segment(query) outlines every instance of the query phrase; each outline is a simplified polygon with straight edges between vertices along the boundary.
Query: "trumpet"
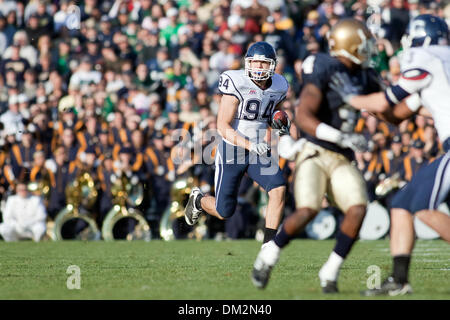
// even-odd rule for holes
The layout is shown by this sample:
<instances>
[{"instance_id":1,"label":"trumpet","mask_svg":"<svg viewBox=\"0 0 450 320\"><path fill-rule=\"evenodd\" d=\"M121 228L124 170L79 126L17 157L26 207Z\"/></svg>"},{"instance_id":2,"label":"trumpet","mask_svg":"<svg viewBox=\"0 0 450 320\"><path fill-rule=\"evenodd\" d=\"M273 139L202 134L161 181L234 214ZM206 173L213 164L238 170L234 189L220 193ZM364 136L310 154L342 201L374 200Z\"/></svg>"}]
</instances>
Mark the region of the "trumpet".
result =
<instances>
[{"instance_id":1,"label":"trumpet","mask_svg":"<svg viewBox=\"0 0 450 320\"><path fill-rule=\"evenodd\" d=\"M126 218L131 218L137 221L133 231L127 233L125 237L126 240L140 240L151 241L151 232L150 227L140 211L134 207L138 206L142 203L144 196L143 186L133 177L129 178L126 174L122 173L121 177L114 179L111 189L115 204L111 210L107 213L103 223L101 232L104 240L108 241L112 241L116 239L114 229L119 221Z\"/></svg>"},{"instance_id":2,"label":"trumpet","mask_svg":"<svg viewBox=\"0 0 450 320\"><path fill-rule=\"evenodd\" d=\"M101 236L94 218L89 213L87 210L92 209L98 195L95 185L94 180L87 170L83 168L77 176L75 180L68 185L65 191L68 205L58 213L53 223L47 223L48 227L50 227L48 235L52 240L64 240L65 236L63 230L65 226L69 221L76 220L81 220L85 223L78 223L71 229L76 231L72 236L76 239L83 240L98 240Z\"/></svg>"}]
</instances>

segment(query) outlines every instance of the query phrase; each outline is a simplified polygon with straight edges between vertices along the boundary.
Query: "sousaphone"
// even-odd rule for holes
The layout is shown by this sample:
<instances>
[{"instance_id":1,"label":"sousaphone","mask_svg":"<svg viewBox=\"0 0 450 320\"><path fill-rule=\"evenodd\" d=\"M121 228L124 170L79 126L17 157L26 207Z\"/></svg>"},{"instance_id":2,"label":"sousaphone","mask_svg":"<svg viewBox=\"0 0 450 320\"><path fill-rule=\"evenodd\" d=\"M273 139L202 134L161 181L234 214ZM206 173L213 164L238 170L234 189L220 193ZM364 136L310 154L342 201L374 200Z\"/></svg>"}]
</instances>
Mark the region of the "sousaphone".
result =
<instances>
[{"instance_id":1,"label":"sousaphone","mask_svg":"<svg viewBox=\"0 0 450 320\"><path fill-rule=\"evenodd\" d=\"M74 181L73 181L65 188L67 203L66 207L59 212L56 217L50 230L49 235L53 240L75 239L80 240L99 240L100 234L96 222L89 210L92 209L96 201L98 194L96 189L94 180L87 170L81 170Z\"/></svg>"},{"instance_id":2,"label":"sousaphone","mask_svg":"<svg viewBox=\"0 0 450 320\"><path fill-rule=\"evenodd\" d=\"M102 227L102 236L105 241L113 241L121 238L116 229L120 226L118 222L127 218L133 219L134 221L128 224L125 231L121 230L124 234L122 238L126 240L138 240L151 241L151 231L148 223L141 212L136 207L142 203L144 196L144 190L142 185L135 179L127 177L123 172L121 176L122 177L114 178L111 190L114 200L114 207L106 214Z\"/></svg>"}]
</instances>

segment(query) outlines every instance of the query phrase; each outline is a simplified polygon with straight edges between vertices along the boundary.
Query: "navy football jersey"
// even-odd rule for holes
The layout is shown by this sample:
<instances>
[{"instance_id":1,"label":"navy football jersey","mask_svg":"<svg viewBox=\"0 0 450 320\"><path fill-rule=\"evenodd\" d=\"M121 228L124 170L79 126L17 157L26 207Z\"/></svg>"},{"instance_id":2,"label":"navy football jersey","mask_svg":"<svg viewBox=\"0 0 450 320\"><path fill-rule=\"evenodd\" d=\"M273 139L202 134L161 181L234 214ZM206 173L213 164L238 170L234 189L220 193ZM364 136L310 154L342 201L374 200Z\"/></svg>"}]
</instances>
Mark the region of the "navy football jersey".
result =
<instances>
[{"instance_id":1,"label":"navy football jersey","mask_svg":"<svg viewBox=\"0 0 450 320\"><path fill-rule=\"evenodd\" d=\"M348 74L353 84L358 90L361 95L377 92L381 90L376 71L373 69L359 69L352 72L345 67L338 59L327 54L321 53L308 56L302 64L302 74L303 86L309 83L313 84L321 90L323 97L317 114L316 115L319 120L343 132L354 132L354 129L360 116L360 112L349 105L343 102L339 94L328 86L331 81L331 77L336 71L343 72ZM342 154L348 158L353 159L353 151L350 149L344 149L333 143L319 139L302 131L301 134L308 140L325 148Z\"/></svg>"}]
</instances>

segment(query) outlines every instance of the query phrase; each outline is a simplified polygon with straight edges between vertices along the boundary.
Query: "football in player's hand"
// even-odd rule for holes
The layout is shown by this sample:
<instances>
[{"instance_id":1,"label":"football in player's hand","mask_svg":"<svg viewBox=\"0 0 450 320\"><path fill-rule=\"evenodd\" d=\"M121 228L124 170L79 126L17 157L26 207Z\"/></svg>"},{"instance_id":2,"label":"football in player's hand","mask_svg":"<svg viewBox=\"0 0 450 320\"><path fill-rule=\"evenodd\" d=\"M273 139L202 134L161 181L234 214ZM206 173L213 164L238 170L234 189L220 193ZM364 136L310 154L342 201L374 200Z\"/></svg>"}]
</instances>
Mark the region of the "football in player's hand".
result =
<instances>
[{"instance_id":1,"label":"football in player's hand","mask_svg":"<svg viewBox=\"0 0 450 320\"><path fill-rule=\"evenodd\" d=\"M272 127L276 129L281 129L281 126L288 126L288 116L286 112L278 110L279 111L274 112L272 116Z\"/></svg>"}]
</instances>

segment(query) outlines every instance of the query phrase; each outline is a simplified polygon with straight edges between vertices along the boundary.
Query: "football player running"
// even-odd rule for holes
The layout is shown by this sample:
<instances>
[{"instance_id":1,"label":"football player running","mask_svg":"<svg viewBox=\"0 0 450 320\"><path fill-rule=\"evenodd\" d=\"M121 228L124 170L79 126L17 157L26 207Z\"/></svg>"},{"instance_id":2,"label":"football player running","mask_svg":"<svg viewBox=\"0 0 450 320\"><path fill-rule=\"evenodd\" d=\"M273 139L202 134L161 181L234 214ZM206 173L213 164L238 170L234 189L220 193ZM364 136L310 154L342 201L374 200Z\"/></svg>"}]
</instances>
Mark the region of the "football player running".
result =
<instances>
[{"instance_id":1,"label":"football player running","mask_svg":"<svg viewBox=\"0 0 450 320\"><path fill-rule=\"evenodd\" d=\"M245 57L245 69L224 71L220 76L218 88L222 95L217 118L217 128L222 140L218 145L215 160L215 197L203 195L199 188L193 188L185 210L185 219L188 225L194 225L203 212L222 220L231 217L234 213L236 208L239 188L242 177L246 174L260 185L268 194L269 198L266 212L264 238L263 245L275 237L284 207L285 191L285 181L277 162L269 155L270 147L268 143L269 132L268 127L272 120L272 115L286 96L288 88L288 82L283 76L274 73L277 60L274 48L266 42L256 42L249 47ZM272 125L280 135L289 132L289 122L284 125L277 123Z\"/></svg>"},{"instance_id":2,"label":"football player running","mask_svg":"<svg viewBox=\"0 0 450 320\"><path fill-rule=\"evenodd\" d=\"M436 209L444 201L450 202L450 110L448 103L450 88L450 62L449 31L445 21L435 16L424 14L412 20L402 42L404 48L400 62L402 74L397 85L392 85L382 92L361 96L353 92L346 76L338 73L333 77L334 87L341 93L343 100L358 109L364 109L377 115L382 119L397 124L417 113L431 116L442 144L445 154L419 170L410 182L394 196L391 207L391 224L390 239L391 255L393 259L393 272L383 283L380 288L364 291L363 295L403 295L413 292L408 280L408 273L412 251L414 247L414 215L438 232L443 239L450 242L450 217Z\"/></svg>"},{"instance_id":3,"label":"football player running","mask_svg":"<svg viewBox=\"0 0 450 320\"><path fill-rule=\"evenodd\" d=\"M342 19L330 30L329 43L330 54L321 53L309 56L303 63L302 76L304 83L296 110L295 121L306 140L296 158L296 170L294 190L296 206L296 211L285 219L281 229L274 239L261 249L256 259L252 273L252 282L259 288L263 288L267 285L271 271L279 259L280 251L320 212L323 199L326 193L329 200L345 213L345 217L336 236L336 244L328 259L319 272L320 284L324 293L338 293L337 281L340 268L351 249L357 237L364 218L368 199L364 180L360 172L352 163L355 151L365 151L367 143L363 136L353 132L360 112L345 103L337 93L329 87L330 79L335 72L340 71L348 75L356 91L362 94L372 93L380 90L378 75L369 65L369 61L375 50L374 39L365 24L355 19ZM298 149L290 137L281 137L291 142L287 149ZM280 141L280 147L286 149L286 142ZM280 149L280 156L285 155Z\"/></svg>"}]
</instances>

